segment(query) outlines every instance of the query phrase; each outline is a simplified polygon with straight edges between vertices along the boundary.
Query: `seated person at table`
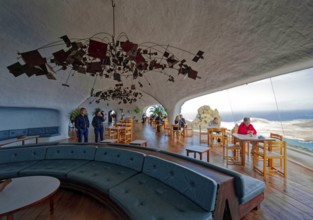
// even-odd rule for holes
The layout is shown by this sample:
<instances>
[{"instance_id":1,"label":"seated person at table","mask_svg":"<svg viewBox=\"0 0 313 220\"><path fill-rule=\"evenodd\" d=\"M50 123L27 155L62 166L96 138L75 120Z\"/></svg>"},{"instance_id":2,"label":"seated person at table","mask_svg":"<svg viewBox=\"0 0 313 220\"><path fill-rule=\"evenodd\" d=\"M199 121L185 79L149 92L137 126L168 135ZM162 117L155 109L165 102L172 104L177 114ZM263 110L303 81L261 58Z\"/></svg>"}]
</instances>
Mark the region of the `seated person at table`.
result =
<instances>
[{"instance_id":1,"label":"seated person at table","mask_svg":"<svg viewBox=\"0 0 313 220\"><path fill-rule=\"evenodd\" d=\"M253 126L250 122L250 118L246 117L243 120L243 121L239 126L238 130L238 134L246 134L244 135L248 134L255 135L257 134L257 132Z\"/></svg>"},{"instance_id":2,"label":"seated person at table","mask_svg":"<svg viewBox=\"0 0 313 220\"><path fill-rule=\"evenodd\" d=\"M239 127L237 123L236 123L232 130L232 133L238 133L238 129Z\"/></svg>"},{"instance_id":3,"label":"seated person at table","mask_svg":"<svg viewBox=\"0 0 313 220\"><path fill-rule=\"evenodd\" d=\"M174 123L176 125L178 125L172 129L176 130L181 130L181 127L182 123L180 115L177 115L175 118Z\"/></svg>"},{"instance_id":4,"label":"seated person at table","mask_svg":"<svg viewBox=\"0 0 313 220\"><path fill-rule=\"evenodd\" d=\"M180 113L181 123L183 126L184 127L186 123L186 121L182 114L181 115Z\"/></svg>"},{"instance_id":5,"label":"seated person at table","mask_svg":"<svg viewBox=\"0 0 313 220\"><path fill-rule=\"evenodd\" d=\"M142 123L145 123L146 119L146 113L143 113L142 116Z\"/></svg>"},{"instance_id":6,"label":"seated person at table","mask_svg":"<svg viewBox=\"0 0 313 220\"><path fill-rule=\"evenodd\" d=\"M156 116L155 120L157 127L157 132L160 132L161 130L161 126L162 128L163 122L162 114L163 113L159 112L157 118Z\"/></svg>"},{"instance_id":7,"label":"seated person at table","mask_svg":"<svg viewBox=\"0 0 313 220\"><path fill-rule=\"evenodd\" d=\"M219 128L220 126L220 125L219 121L217 117L214 117L213 120L210 121L208 127L211 128ZM218 138L217 141L220 142L220 138ZM214 133L216 133L215 131Z\"/></svg>"},{"instance_id":8,"label":"seated person at table","mask_svg":"<svg viewBox=\"0 0 313 220\"><path fill-rule=\"evenodd\" d=\"M216 128L220 127L220 125L217 117L214 117L213 120L210 121L208 126L211 127L218 127Z\"/></svg>"},{"instance_id":9,"label":"seated person at table","mask_svg":"<svg viewBox=\"0 0 313 220\"><path fill-rule=\"evenodd\" d=\"M149 123L152 124L152 123L155 119L156 116L153 114L151 114L149 119Z\"/></svg>"},{"instance_id":10,"label":"seated person at table","mask_svg":"<svg viewBox=\"0 0 313 220\"><path fill-rule=\"evenodd\" d=\"M257 132L253 126L250 122L250 118L246 117L243 120L243 121L239 126L238 130L238 134L242 134L245 135L250 134L252 137L252 135L256 135L257 133ZM253 152L255 148L255 142L254 144L253 142L252 147L251 153L253 153Z\"/></svg>"},{"instance_id":11,"label":"seated person at table","mask_svg":"<svg viewBox=\"0 0 313 220\"><path fill-rule=\"evenodd\" d=\"M180 116L180 120L179 125L180 123L180 127L182 130L182 135L183 135L186 123L186 121L182 114L178 115Z\"/></svg>"}]
</instances>

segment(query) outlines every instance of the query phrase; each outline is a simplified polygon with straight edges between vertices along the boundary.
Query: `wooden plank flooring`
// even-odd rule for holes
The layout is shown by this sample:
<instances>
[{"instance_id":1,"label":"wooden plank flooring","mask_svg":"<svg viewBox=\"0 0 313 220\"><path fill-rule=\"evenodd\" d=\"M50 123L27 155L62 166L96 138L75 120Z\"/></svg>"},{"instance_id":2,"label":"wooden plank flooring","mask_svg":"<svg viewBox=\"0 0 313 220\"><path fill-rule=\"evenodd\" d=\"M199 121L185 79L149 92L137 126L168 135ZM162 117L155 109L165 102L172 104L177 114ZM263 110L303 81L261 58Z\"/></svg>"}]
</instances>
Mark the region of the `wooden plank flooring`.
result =
<instances>
[{"instance_id":1,"label":"wooden plank flooring","mask_svg":"<svg viewBox=\"0 0 313 220\"><path fill-rule=\"evenodd\" d=\"M300 166L294 163L288 161L288 177L284 178L276 174L271 175L267 175L266 180L252 169L252 157L246 154L246 166L244 167L237 165L229 165L228 168L243 173L261 180L265 181L266 185L265 198L259 210L250 212L243 220L262 219L292 220L301 219L313 219L313 171ZM66 190L60 190L57 194L57 198L55 212L53 216L49 216L49 210L46 203L29 209L18 212L15 216L16 220L32 219L45 220L74 219L81 220L85 219L92 220L102 219L115 220L113 213L93 199L78 193ZM149 125L135 124L133 139L146 139L148 143L148 147L154 147L184 155L186 155L185 147L195 145L207 146L205 143L199 144L199 136L195 135L191 137L176 139L158 133ZM222 166L226 166L222 157L222 148L217 146L212 149L210 153L210 162ZM73 136L63 142L75 142L76 138ZM91 142L94 138L92 129L90 130L89 141ZM206 162L206 156L202 159Z\"/></svg>"},{"instance_id":2,"label":"wooden plank flooring","mask_svg":"<svg viewBox=\"0 0 313 220\"><path fill-rule=\"evenodd\" d=\"M49 211L49 203L47 202L39 204L30 208L19 211L14 214L14 220L105 220L116 220L114 214L109 209L98 202L94 199L88 196L82 194L78 192L69 190L59 189L55 196L55 202L54 213L51 215ZM3 217L1 220L6 218Z\"/></svg>"}]
</instances>

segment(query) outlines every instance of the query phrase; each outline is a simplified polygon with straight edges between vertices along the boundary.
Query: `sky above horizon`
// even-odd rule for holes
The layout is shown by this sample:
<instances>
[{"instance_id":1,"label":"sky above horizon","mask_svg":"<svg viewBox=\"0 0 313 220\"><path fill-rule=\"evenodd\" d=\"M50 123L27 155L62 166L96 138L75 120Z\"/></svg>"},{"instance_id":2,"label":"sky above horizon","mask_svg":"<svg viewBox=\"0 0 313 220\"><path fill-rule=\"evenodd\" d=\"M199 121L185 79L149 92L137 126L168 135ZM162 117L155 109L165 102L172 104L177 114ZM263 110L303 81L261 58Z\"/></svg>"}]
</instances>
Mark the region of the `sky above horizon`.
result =
<instances>
[{"instance_id":1,"label":"sky above horizon","mask_svg":"<svg viewBox=\"0 0 313 220\"><path fill-rule=\"evenodd\" d=\"M250 113L256 111L276 111L277 109L280 111L313 109L313 68L303 70L251 83L225 90L219 92L198 97L190 100L184 103L181 109L181 113L185 115L196 114L198 108L204 105L208 105L213 109L217 109L221 112L239 112Z\"/></svg>"}]
</instances>

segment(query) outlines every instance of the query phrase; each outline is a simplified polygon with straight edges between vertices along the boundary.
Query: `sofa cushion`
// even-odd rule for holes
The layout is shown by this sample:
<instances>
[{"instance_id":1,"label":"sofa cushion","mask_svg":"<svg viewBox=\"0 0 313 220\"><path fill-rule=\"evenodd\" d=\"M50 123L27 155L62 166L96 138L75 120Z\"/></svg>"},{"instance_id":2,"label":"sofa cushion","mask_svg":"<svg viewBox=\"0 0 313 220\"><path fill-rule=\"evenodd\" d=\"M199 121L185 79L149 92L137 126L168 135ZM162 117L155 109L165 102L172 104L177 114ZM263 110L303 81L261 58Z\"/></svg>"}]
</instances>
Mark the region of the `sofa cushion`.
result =
<instances>
[{"instance_id":1,"label":"sofa cushion","mask_svg":"<svg viewBox=\"0 0 313 220\"><path fill-rule=\"evenodd\" d=\"M3 163L10 163L15 162L28 161L43 160L45 157L46 152L46 148L44 147L28 147L30 148L22 147L17 147L11 148L2 148L0 151L0 164Z\"/></svg>"},{"instance_id":2,"label":"sofa cushion","mask_svg":"<svg viewBox=\"0 0 313 220\"><path fill-rule=\"evenodd\" d=\"M204 219L207 220L212 219L212 212L206 211L187 198L177 191L158 180L147 175L141 173L116 186L109 190L109 196L124 209L131 219L142 220L154 220L158 219L167 220L188 220L195 219L200 220Z\"/></svg>"},{"instance_id":3,"label":"sofa cushion","mask_svg":"<svg viewBox=\"0 0 313 220\"><path fill-rule=\"evenodd\" d=\"M5 140L10 138L9 135L9 130L2 130L4 131L0 131L0 140Z\"/></svg>"},{"instance_id":4,"label":"sofa cushion","mask_svg":"<svg viewBox=\"0 0 313 220\"><path fill-rule=\"evenodd\" d=\"M57 145L59 146L50 146L47 148L46 159L75 159L80 160L78 159L87 160L94 160L96 149L98 147L92 146L81 146L69 145L63 146Z\"/></svg>"},{"instance_id":5,"label":"sofa cushion","mask_svg":"<svg viewBox=\"0 0 313 220\"><path fill-rule=\"evenodd\" d=\"M36 135L41 135L45 134L45 129L44 127L40 127L38 128L28 128L28 134L29 136Z\"/></svg>"},{"instance_id":6,"label":"sofa cushion","mask_svg":"<svg viewBox=\"0 0 313 220\"><path fill-rule=\"evenodd\" d=\"M264 192L265 188L265 186L264 182L246 175L243 175L244 188L243 197L242 196L239 200L239 203L242 204L249 201L261 193Z\"/></svg>"},{"instance_id":7,"label":"sofa cushion","mask_svg":"<svg viewBox=\"0 0 313 220\"><path fill-rule=\"evenodd\" d=\"M217 183L213 180L200 174L193 171L187 168L166 160L157 157L151 156L146 156L143 169L143 173L153 177L168 185L181 193L190 199L204 209L208 211L214 211L217 189Z\"/></svg>"},{"instance_id":8,"label":"sofa cushion","mask_svg":"<svg viewBox=\"0 0 313 220\"><path fill-rule=\"evenodd\" d=\"M260 193L259 194L265 190L265 184L261 181L243 174L237 172L220 166L214 164L201 161L188 157L174 153L166 151L160 151L163 153L175 156L176 157L182 158L186 160L192 161L195 163L197 163L214 170L225 174L234 177L235 181L235 191L236 195L238 198L238 202L241 204L246 202L249 201L248 198L252 199L251 195L259 195L256 193ZM254 185L258 186L257 187L254 192L254 188L255 187L249 188ZM255 182L251 180L255 180L257 182Z\"/></svg>"},{"instance_id":9,"label":"sofa cushion","mask_svg":"<svg viewBox=\"0 0 313 220\"><path fill-rule=\"evenodd\" d=\"M247 202L265 190L265 183L259 180L248 176L229 169L215 165L211 163L201 163L205 165L205 166L220 172L231 176L235 178L235 191L238 198L239 204L243 204L243 203Z\"/></svg>"},{"instance_id":10,"label":"sofa cushion","mask_svg":"<svg viewBox=\"0 0 313 220\"><path fill-rule=\"evenodd\" d=\"M34 164L39 161L25 161L21 162L9 163L4 163L0 164L0 179L9 178L13 178L18 176L19 171L28 167Z\"/></svg>"},{"instance_id":11,"label":"sofa cushion","mask_svg":"<svg viewBox=\"0 0 313 220\"><path fill-rule=\"evenodd\" d=\"M211 163L206 163L205 166L220 172L231 176L235 178L235 186L236 196L237 194L238 198L242 198L244 195L244 184L243 177L244 175L235 171L222 167L215 165Z\"/></svg>"},{"instance_id":12,"label":"sofa cushion","mask_svg":"<svg viewBox=\"0 0 313 220\"><path fill-rule=\"evenodd\" d=\"M87 161L89 160L80 160L62 159L58 160L54 159L56 160L47 160L39 161L33 165L21 170L19 173L20 176L39 175L46 175L64 179L68 173L72 170L77 168L89 162Z\"/></svg>"},{"instance_id":13,"label":"sofa cushion","mask_svg":"<svg viewBox=\"0 0 313 220\"><path fill-rule=\"evenodd\" d=\"M105 162L91 161L91 162L69 172L67 176L68 179L77 182L86 184L90 186L98 189L108 194L108 190L114 186L124 181L130 177L138 173L132 169L127 168L122 166L106 163Z\"/></svg>"},{"instance_id":14,"label":"sofa cushion","mask_svg":"<svg viewBox=\"0 0 313 220\"><path fill-rule=\"evenodd\" d=\"M55 134L59 134L59 127L46 127L44 128L45 130L45 134L49 135L50 133L50 135Z\"/></svg>"},{"instance_id":15,"label":"sofa cushion","mask_svg":"<svg viewBox=\"0 0 313 220\"><path fill-rule=\"evenodd\" d=\"M101 161L126 167L130 168L137 171L141 171L142 169L145 154L138 152L126 150L116 149L118 148L100 147L102 148L98 148L96 152L95 161Z\"/></svg>"},{"instance_id":16,"label":"sofa cushion","mask_svg":"<svg viewBox=\"0 0 313 220\"><path fill-rule=\"evenodd\" d=\"M9 136L10 138L14 138L18 136L27 136L28 134L28 130L26 129L12 129L14 130L9 130Z\"/></svg>"}]
</instances>

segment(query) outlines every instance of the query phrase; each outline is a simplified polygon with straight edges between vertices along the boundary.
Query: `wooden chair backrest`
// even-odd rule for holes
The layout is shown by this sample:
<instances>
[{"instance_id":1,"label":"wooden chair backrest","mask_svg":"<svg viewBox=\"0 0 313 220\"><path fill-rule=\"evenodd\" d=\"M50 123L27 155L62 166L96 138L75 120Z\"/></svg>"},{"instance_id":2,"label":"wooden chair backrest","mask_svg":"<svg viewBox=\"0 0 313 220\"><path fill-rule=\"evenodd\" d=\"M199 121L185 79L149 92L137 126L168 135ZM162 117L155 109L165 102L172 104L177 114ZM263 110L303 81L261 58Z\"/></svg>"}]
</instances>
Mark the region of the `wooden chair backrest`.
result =
<instances>
[{"instance_id":1,"label":"wooden chair backrest","mask_svg":"<svg viewBox=\"0 0 313 220\"><path fill-rule=\"evenodd\" d=\"M280 155L286 155L286 142L284 141L265 141L264 144L264 151L271 151L280 152Z\"/></svg>"},{"instance_id":2,"label":"wooden chair backrest","mask_svg":"<svg viewBox=\"0 0 313 220\"><path fill-rule=\"evenodd\" d=\"M172 129L176 128L180 128L181 127L177 124L173 124L171 125Z\"/></svg>"},{"instance_id":3,"label":"wooden chair backrest","mask_svg":"<svg viewBox=\"0 0 313 220\"><path fill-rule=\"evenodd\" d=\"M219 135L225 135L226 134L226 130L228 129L224 128L208 128L207 131L208 129L208 133L218 132L222 134Z\"/></svg>"},{"instance_id":4,"label":"wooden chair backrest","mask_svg":"<svg viewBox=\"0 0 313 220\"><path fill-rule=\"evenodd\" d=\"M273 138L277 139L278 140L283 141L283 136L275 133L270 133L270 137Z\"/></svg>"}]
</instances>

